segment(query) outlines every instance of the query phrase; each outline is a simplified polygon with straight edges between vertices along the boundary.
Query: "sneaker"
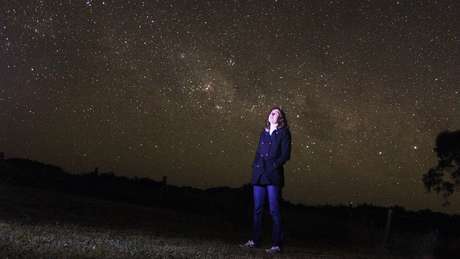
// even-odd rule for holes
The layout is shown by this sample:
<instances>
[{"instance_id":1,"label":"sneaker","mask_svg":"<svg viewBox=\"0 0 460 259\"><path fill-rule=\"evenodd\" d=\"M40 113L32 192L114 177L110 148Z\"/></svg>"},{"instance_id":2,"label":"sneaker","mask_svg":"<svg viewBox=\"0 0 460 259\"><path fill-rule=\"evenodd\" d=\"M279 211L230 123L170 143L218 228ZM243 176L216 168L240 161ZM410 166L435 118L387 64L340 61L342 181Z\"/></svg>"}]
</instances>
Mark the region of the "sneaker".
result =
<instances>
[{"instance_id":1,"label":"sneaker","mask_svg":"<svg viewBox=\"0 0 460 259\"><path fill-rule=\"evenodd\" d=\"M256 246L253 240L250 240L245 243L243 244L240 244L240 247L247 248L255 248Z\"/></svg>"},{"instance_id":2,"label":"sneaker","mask_svg":"<svg viewBox=\"0 0 460 259\"><path fill-rule=\"evenodd\" d=\"M281 253L281 250L279 246L272 246L271 248L264 250L269 254L276 254Z\"/></svg>"}]
</instances>

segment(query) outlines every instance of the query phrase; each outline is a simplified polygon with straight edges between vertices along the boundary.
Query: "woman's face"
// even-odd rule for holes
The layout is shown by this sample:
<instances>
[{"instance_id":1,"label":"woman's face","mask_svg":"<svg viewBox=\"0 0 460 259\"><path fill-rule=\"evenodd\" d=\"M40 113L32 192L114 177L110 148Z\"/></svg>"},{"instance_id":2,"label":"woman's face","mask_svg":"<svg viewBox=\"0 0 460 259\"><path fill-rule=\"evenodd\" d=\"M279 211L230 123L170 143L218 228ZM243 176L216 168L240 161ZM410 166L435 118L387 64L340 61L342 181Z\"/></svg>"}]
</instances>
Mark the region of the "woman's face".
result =
<instances>
[{"instance_id":1,"label":"woman's face","mask_svg":"<svg viewBox=\"0 0 460 259\"><path fill-rule=\"evenodd\" d=\"M277 109L275 109L271 111L269 115L268 121L272 124L277 124L278 119L280 115L280 111Z\"/></svg>"}]
</instances>

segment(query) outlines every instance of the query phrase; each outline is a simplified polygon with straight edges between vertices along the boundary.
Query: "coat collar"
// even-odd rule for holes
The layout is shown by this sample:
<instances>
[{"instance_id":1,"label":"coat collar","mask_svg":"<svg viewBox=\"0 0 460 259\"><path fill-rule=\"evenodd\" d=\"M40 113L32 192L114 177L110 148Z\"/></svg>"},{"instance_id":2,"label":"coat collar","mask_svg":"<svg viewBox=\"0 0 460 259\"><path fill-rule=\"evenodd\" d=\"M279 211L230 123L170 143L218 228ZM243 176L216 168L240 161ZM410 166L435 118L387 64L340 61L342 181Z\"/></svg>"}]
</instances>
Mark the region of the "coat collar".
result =
<instances>
[{"instance_id":1,"label":"coat collar","mask_svg":"<svg viewBox=\"0 0 460 259\"><path fill-rule=\"evenodd\" d=\"M274 134L278 135L279 133L284 127L282 128L277 128L273 131L271 136ZM269 134L269 129L265 128L265 132Z\"/></svg>"}]
</instances>

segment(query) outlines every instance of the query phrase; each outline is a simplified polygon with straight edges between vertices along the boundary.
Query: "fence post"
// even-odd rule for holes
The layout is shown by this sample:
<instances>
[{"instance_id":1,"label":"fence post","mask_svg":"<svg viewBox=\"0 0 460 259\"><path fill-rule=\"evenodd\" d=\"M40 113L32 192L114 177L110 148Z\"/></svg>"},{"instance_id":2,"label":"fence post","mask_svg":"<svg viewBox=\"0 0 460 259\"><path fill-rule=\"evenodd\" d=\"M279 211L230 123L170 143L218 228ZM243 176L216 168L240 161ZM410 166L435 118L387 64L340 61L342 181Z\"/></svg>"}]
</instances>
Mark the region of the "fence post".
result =
<instances>
[{"instance_id":1,"label":"fence post","mask_svg":"<svg viewBox=\"0 0 460 259\"><path fill-rule=\"evenodd\" d=\"M162 183L160 189L160 200L163 204L165 198L165 194L167 186L167 176L163 176L162 181Z\"/></svg>"},{"instance_id":2,"label":"fence post","mask_svg":"<svg viewBox=\"0 0 460 259\"><path fill-rule=\"evenodd\" d=\"M384 250L387 244L391 228L392 216L393 213L392 208L389 208L388 211L386 224L385 229L384 237L382 247Z\"/></svg>"}]
</instances>

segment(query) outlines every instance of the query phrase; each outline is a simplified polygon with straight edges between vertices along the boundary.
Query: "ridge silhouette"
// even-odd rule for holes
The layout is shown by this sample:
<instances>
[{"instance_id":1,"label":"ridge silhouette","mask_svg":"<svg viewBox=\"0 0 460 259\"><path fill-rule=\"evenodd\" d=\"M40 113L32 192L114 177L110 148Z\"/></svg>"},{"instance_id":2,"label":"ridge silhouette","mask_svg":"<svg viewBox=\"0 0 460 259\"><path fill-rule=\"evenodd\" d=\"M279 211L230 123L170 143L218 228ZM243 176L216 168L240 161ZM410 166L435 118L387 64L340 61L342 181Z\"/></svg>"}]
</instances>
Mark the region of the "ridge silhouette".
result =
<instances>
[{"instance_id":1,"label":"ridge silhouette","mask_svg":"<svg viewBox=\"0 0 460 259\"><path fill-rule=\"evenodd\" d=\"M250 184L245 184L238 188L222 187L209 188L204 190L188 186L179 187L167 184L165 178L161 182L146 178L119 176L111 172L100 172L97 168L93 171L79 174L70 174L57 166L27 159L18 158L0 159L0 184L6 185L30 187L114 201L118 201L152 207L173 209L179 213L191 213L216 217L245 229L250 229L251 223L252 193ZM388 208L380 207L369 204L354 206L337 205L307 206L283 200L282 207L287 239L319 241L341 245L350 245L350 242L370 246L378 246L382 240ZM392 206L393 214L389 247L397 247L408 240L399 237L409 235L435 237L436 248L441 250L452 242L447 240L460 240L460 215L449 215L429 210L409 211L399 206ZM410 243L409 247L414 250L418 249L416 244ZM269 220L268 213L264 213L264 220ZM408 248L404 246L403 250Z\"/></svg>"}]
</instances>

